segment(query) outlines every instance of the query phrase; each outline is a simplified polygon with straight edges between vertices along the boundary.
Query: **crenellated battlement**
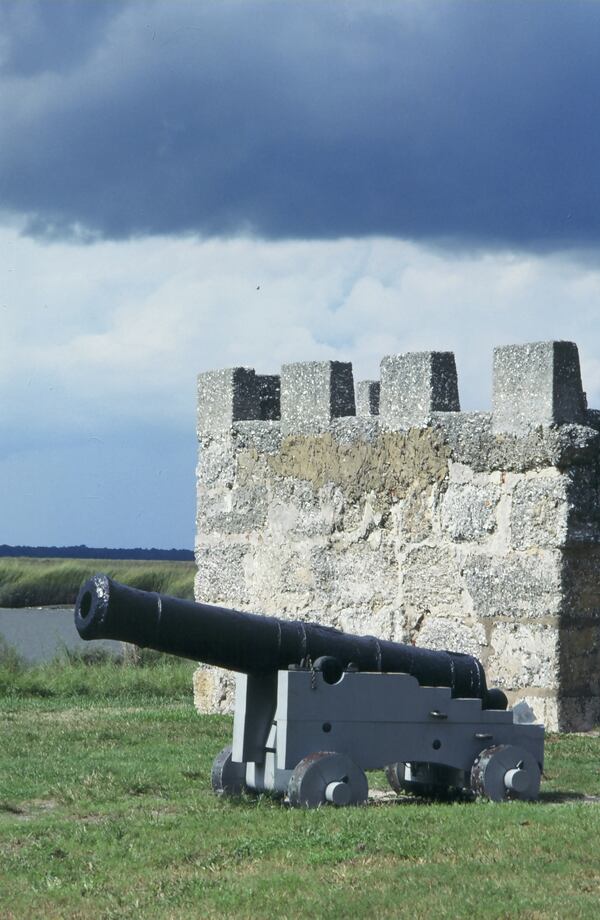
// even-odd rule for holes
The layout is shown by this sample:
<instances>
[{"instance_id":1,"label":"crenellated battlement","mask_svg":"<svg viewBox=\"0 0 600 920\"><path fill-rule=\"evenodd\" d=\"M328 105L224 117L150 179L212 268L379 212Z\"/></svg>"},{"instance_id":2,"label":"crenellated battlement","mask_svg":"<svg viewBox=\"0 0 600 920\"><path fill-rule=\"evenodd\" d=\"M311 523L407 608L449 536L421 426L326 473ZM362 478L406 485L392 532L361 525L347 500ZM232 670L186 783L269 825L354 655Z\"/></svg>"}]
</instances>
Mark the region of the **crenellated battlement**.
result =
<instances>
[{"instance_id":1,"label":"crenellated battlement","mask_svg":"<svg viewBox=\"0 0 600 920\"><path fill-rule=\"evenodd\" d=\"M352 363L335 361L303 362L283 365L280 375L259 375L251 368L240 367L201 373L198 378L199 432L201 437L220 436L228 432L239 422L279 421L282 435L307 435L327 431L337 419L376 417L382 431L403 431L415 427L444 426L455 431L479 421L482 435L505 434L526 437L536 428L570 424L597 427L596 415L588 412L582 384L577 346L571 342L552 341L495 348L493 365L493 407L491 413L461 413L456 363L453 352L418 352L386 356L382 359L380 380L354 381Z\"/></svg>"},{"instance_id":2,"label":"crenellated battlement","mask_svg":"<svg viewBox=\"0 0 600 920\"><path fill-rule=\"evenodd\" d=\"M551 728L583 729L600 720L600 412L587 409L576 344L568 342L542 342L496 348L493 363L493 406L488 412L461 412L456 362L451 352L428 351L383 357L379 380L354 381L352 365L338 360L284 364L279 375L261 375L245 366L201 373L198 379L198 431L199 441L196 594L206 602L282 616L320 621L339 628L425 646L469 652L482 659L492 681ZM203 671L198 685L205 708L222 708L227 702L226 683Z\"/></svg>"}]
</instances>

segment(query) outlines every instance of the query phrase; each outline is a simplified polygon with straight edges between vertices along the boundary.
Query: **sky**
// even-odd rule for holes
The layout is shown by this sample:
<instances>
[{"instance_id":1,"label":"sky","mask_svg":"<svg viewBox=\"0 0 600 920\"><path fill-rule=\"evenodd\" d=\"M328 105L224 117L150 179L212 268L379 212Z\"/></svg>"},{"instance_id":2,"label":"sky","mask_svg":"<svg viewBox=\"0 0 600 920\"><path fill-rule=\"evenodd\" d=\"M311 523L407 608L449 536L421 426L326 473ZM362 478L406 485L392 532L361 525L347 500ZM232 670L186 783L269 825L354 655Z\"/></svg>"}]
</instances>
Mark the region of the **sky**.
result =
<instances>
[{"instance_id":1,"label":"sky","mask_svg":"<svg viewBox=\"0 0 600 920\"><path fill-rule=\"evenodd\" d=\"M383 355L414 350L454 350L463 410L490 409L492 352L496 345L553 339L577 341L589 404L600 408L600 8L596 0L285 0L0 0L0 544L194 547L196 374L214 368L245 365L270 374L290 360L352 360L356 379L376 378Z\"/></svg>"}]
</instances>

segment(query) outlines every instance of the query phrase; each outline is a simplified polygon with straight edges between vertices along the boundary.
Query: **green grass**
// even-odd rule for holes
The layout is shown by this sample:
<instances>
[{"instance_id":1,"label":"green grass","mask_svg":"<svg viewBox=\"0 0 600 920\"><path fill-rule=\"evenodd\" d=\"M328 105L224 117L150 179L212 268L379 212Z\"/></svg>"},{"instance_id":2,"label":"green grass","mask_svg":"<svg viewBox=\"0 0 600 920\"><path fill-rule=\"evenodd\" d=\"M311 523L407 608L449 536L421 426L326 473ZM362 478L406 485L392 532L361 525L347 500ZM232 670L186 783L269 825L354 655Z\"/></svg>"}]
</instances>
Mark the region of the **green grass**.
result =
<instances>
[{"instance_id":1,"label":"green grass","mask_svg":"<svg viewBox=\"0 0 600 920\"><path fill-rule=\"evenodd\" d=\"M73 675L59 677L59 664L44 672L53 695L44 697L18 673L11 691L0 698L0 913L2 920L18 918L145 918L263 917L374 918L534 918L597 917L600 894L600 805L586 797L600 796L600 737L550 736L547 747L546 777L539 803L419 803L408 798L352 809L293 810L266 797L217 800L210 790L210 762L231 735L231 720L225 717L200 717L193 711L189 679L179 662L139 668L75 665ZM42 683L42 669L32 669Z\"/></svg>"},{"instance_id":2,"label":"green grass","mask_svg":"<svg viewBox=\"0 0 600 920\"><path fill-rule=\"evenodd\" d=\"M81 582L100 571L121 582L143 590L155 591L193 600L193 585L195 566L194 562L162 562L148 561L71 559L67 560L23 558L1 558L0 563L0 607L42 606L74 604Z\"/></svg>"},{"instance_id":3,"label":"green grass","mask_svg":"<svg viewBox=\"0 0 600 920\"><path fill-rule=\"evenodd\" d=\"M57 705L83 705L85 701L112 701L116 698L134 703L165 700L189 700L193 672L197 665L190 661L160 654L151 650L139 650L139 656L135 664L122 663L106 653L98 652L87 655L65 654L48 663L28 666L9 649L4 655L0 648L0 697L6 706L12 701L34 698L41 700L56 701Z\"/></svg>"}]
</instances>

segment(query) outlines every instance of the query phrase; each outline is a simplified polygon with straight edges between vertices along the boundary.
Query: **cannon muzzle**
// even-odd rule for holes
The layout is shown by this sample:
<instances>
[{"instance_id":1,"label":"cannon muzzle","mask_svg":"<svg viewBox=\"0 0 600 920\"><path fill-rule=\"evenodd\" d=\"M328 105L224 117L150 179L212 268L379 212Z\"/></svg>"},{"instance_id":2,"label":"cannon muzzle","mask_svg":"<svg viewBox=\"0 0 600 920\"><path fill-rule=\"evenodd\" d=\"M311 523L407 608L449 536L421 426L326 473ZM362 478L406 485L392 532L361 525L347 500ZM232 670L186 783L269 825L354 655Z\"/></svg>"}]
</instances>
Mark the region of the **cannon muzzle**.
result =
<instances>
[{"instance_id":1,"label":"cannon muzzle","mask_svg":"<svg viewBox=\"0 0 600 920\"><path fill-rule=\"evenodd\" d=\"M499 708L501 692L487 689L484 668L476 657L453 652L429 650L366 636L360 637L318 624L283 620L180 599L127 587L100 573L82 584L75 606L75 626L83 639L114 639L248 674L270 673L293 666L309 666L324 656L336 659L341 668L370 672L406 673L414 676L422 686L449 687L454 698L480 698L484 708Z\"/></svg>"}]
</instances>

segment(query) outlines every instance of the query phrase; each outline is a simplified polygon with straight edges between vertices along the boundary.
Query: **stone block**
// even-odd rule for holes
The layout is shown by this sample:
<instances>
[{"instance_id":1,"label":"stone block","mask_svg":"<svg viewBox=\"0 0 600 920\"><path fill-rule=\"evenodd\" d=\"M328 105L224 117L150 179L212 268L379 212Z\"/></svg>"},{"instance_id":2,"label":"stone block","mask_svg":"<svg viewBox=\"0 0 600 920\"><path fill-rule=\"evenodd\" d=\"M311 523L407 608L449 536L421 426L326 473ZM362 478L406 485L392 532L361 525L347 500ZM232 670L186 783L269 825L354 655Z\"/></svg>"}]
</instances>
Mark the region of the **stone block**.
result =
<instances>
[{"instance_id":1,"label":"stone block","mask_svg":"<svg viewBox=\"0 0 600 920\"><path fill-rule=\"evenodd\" d=\"M490 640L490 652L486 660L486 672L489 685L511 690L529 688L558 689L560 676L559 639L559 629L555 626L539 624L499 623L493 627Z\"/></svg>"},{"instance_id":2,"label":"stone block","mask_svg":"<svg viewBox=\"0 0 600 920\"><path fill-rule=\"evenodd\" d=\"M341 489L332 483L327 483L317 489L309 482L290 477L274 480L271 484L267 529L269 535L277 539L289 539L299 535L310 537L330 534L340 525L344 507L344 497Z\"/></svg>"},{"instance_id":3,"label":"stone block","mask_svg":"<svg viewBox=\"0 0 600 920\"><path fill-rule=\"evenodd\" d=\"M469 466L476 471L511 471L520 472L550 466L562 468L594 462L600 446L600 434L595 429L576 424L564 424L552 427L544 426L539 419L536 427L524 427L518 430L492 432L492 414L480 413L433 413L433 428L442 434L450 450L452 460Z\"/></svg>"},{"instance_id":4,"label":"stone block","mask_svg":"<svg viewBox=\"0 0 600 920\"><path fill-rule=\"evenodd\" d=\"M380 396L380 381L366 380L357 383L356 390L356 416L375 416L379 415Z\"/></svg>"},{"instance_id":5,"label":"stone block","mask_svg":"<svg viewBox=\"0 0 600 920\"><path fill-rule=\"evenodd\" d=\"M280 420L261 420L237 421L233 423L231 434L237 452L249 450L262 454L275 454L281 449L282 436Z\"/></svg>"},{"instance_id":6,"label":"stone block","mask_svg":"<svg viewBox=\"0 0 600 920\"><path fill-rule=\"evenodd\" d=\"M597 729L600 722L600 697L596 695L589 697L582 697L558 696L556 703L556 725L552 724L549 719L548 730L564 732L585 732Z\"/></svg>"},{"instance_id":7,"label":"stone block","mask_svg":"<svg viewBox=\"0 0 600 920\"><path fill-rule=\"evenodd\" d=\"M382 504L374 492L370 492L365 495L364 502L351 503L348 515L346 511L346 501L343 506L344 514L339 516L337 528L338 534L338 541L348 544L369 542L372 547L375 543L379 545L383 536L383 521Z\"/></svg>"},{"instance_id":8,"label":"stone block","mask_svg":"<svg viewBox=\"0 0 600 920\"><path fill-rule=\"evenodd\" d=\"M217 488L231 488L235 482L236 470L236 455L228 439L213 440L208 444L201 446L197 471L197 477L198 497L206 490Z\"/></svg>"},{"instance_id":9,"label":"stone block","mask_svg":"<svg viewBox=\"0 0 600 920\"><path fill-rule=\"evenodd\" d=\"M485 486L468 483L463 484L451 483L442 499L441 513L442 527L451 540L458 542L469 541L482 541L497 529L496 510L501 496L500 487L494 484Z\"/></svg>"},{"instance_id":10,"label":"stone block","mask_svg":"<svg viewBox=\"0 0 600 920\"><path fill-rule=\"evenodd\" d=\"M388 543L373 544L366 542L362 544L354 544L325 552L323 547L315 547L311 552L311 564L315 587L315 596L318 607L331 606L339 608L354 606L379 606L395 602L397 593L397 567L393 546Z\"/></svg>"},{"instance_id":11,"label":"stone block","mask_svg":"<svg viewBox=\"0 0 600 920\"><path fill-rule=\"evenodd\" d=\"M600 410L588 409L586 415L586 422L585 424L593 428L598 431L600 431ZM584 392L584 396L586 395ZM587 396L586 401L587 403Z\"/></svg>"},{"instance_id":12,"label":"stone block","mask_svg":"<svg viewBox=\"0 0 600 920\"><path fill-rule=\"evenodd\" d=\"M573 618L585 618L600 619L600 545L590 545L585 547L569 548L563 554L563 585L565 608Z\"/></svg>"},{"instance_id":13,"label":"stone block","mask_svg":"<svg viewBox=\"0 0 600 920\"><path fill-rule=\"evenodd\" d=\"M261 410L258 385L254 369L242 367L200 373L198 377L198 430L201 437L229 432L235 420L261 419Z\"/></svg>"},{"instance_id":14,"label":"stone block","mask_svg":"<svg viewBox=\"0 0 600 920\"><path fill-rule=\"evenodd\" d=\"M567 499L568 477L559 474L549 475L528 474L517 482L512 492L511 512L510 517L511 545L517 549L526 549L540 547L562 547L566 544L568 525L568 508Z\"/></svg>"},{"instance_id":15,"label":"stone block","mask_svg":"<svg viewBox=\"0 0 600 920\"><path fill-rule=\"evenodd\" d=\"M371 444L376 441L380 433L380 428L377 416L349 416L332 419L330 424L329 431L334 441L340 445L354 446Z\"/></svg>"},{"instance_id":16,"label":"stone block","mask_svg":"<svg viewBox=\"0 0 600 920\"><path fill-rule=\"evenodd\" d=\"M526 617L537 618L559 616L563 608L562 573L561 555L559 551L542 550L536 553L511 553L505 556L497 556L480 553L469 553L462 561L461 572L474 614L479 617Z\"/></svg>"},{"instance_id":17,"label":"stone block","mask_svg":"<svg viewBox=\"0 0 600 920\"><path fill-rule=\"evenodd\" d=\"M469 623L462 619L426 615L422 620L411 637L416 645L426 648L464 653L480 658L487 643L484 627L479 623Z\"/></svg>"},{"instance_id":18,"label":"stone block","mask_svg":"<svg viewBox=\"0 0 600 920\"><path fill-rule=\"evenodd\" d=\"M216 713L229 714L233 712L235 689L235 673L230 671L205 665L200 665L193 674L193 699L196 710L201 714L209 714Z\"/></svg>"},{"instance_id":19,"label":"stone block","mask_svg":"<svg viewBox=\"0 0 600 920\"><path fill-rule=\"evenodd\" d=\"M494 350L493 405L493 431L501 432L523 433L535 426L569 423L586 424L586 406L582 387L577 346L573 342L549 341L523 345L503 346Z\"/></svg>"},{"instance_id":20,"label":"stone block","mask_svg":"<svg viewBox=\"0 0 600 920\"><path fill-rule=\"evenodd\" d=\"M203 490L198 497L198 533L244 534L262 528L267 518L267 491L265 485L254 485L221 490Z\"/></svg>"},{"instance_id":21,"label":"stone block","mask_svg":"<svg viewBox=\"0 0 600 920\"><path fill-rule=\"evenodd\" d=\"M295 617L314 604L315 591L314 576L311 565L312 541L266 540L251 546L245 562L246 584L256 612L271 614L281 617Z\"/></svg>"},{"instance_id":22,"label":"stone block","mask_svg":"<svg viewBox=\"0 0 600 920\"><path fill-rule=\"evenodd\" d=\"M342 609L335 614L334 624L336 628L358 635L371 635L381 639L398 642L404 642L408 641L405 625L405 618L402 609L391 604L387 604L373 609L367 606L352 605Z\"/></svg>"},{"instance_id":23,"label":"stone block","mask_svg":"<svg viewBox=\"0 0 600 920\"><path fill-rule=\"evenodd\" d=\"M456 557L451 550L443 546L432 546L424 545L409 548L399 559L399 565L401 576L401 595L403 604L407 613L412 615L419 612L446 612L459 616L462 609L462 581Z\"/></svg>"},{"instance_id":24,"label":"stone block","mask_svg":"<svg viewBox=\"0 0 600 920\"><path fill-rule=\"evenodd\" d=\"M565 476L566 480L567 506L568 513L566 542L569 546L600 545L600 479L598 469L595 462L593 465L570 468Z\"/></svg>"},{"instance_id":25,"label":"stone block","mask_svg":"<svg viewBox=\"0 0 600 920\"><path fill-rule=\"evenodd\" d=\"M449 464L448 479L451 484L459 485L472 484L476 475L472 467L463 463L454 460L450 460ZM483 474L477 474L481 476Z\"/></svg>"},{"instance_id":26,"label":"stone block","mask_svg":"<svg viewBox=\"0 0 600 920\"><path fill-rule=\"evenodd\" d=\"M452 352L423 352L386 356L381 363L380 416L382 425L393 430L414 427L422 427L430 423L433 412L458 412L460 408L455 360Z\"/></svg>"},{"instance_id":27,"label":"stone block","mask_svg":"<svg viewBox=\"0 0 600 920\"><path fill-rule=\"evenodd\" d=\"M280 420L280 394L281 388L279 375L256 375L256 383L255 383L259 406L259 417L263 420Z\"/></svg>"},{"instance_id":28,"label":"stone block","mask_svg":"<svg viewBox=\"0 0 600 920\"><path fill-rule=\"evenodd\" d=\"M396 534L401 545L416 543L420 543L427 540L432 535L434 498L435 490L431 485L426 487L409 491L405 498L399 500L391 509L391 516Z\"/></svg>"},{"instance_id":29,"label":"stone block","mask_svg":"<svg viewBox=\"0 0 600 920\"><path fill-rule=\"evenodd\" d=\"M352 364L334 361L306 362L283 365L281 375L281 421L284 434L304 434L317 433L327 429L332 419L344 416L352 416L356 415Z\"/></svg>"},{"instance_id":30,"label":"stone block","mask_svg":"<svg viewBox=\"0 0 600 920\"><path fill-rule=\"evenodd\" d=\"M569 620L565 618L561 623L560 644L560 690L564 696L600 696L600 624L596 621L587 621Z\"/></svg>"},{"instance_id":31,"label":"stone block","mask_svg":"<svg viewBox=\"0 0 600 920\"><path fill-rule=\"evenodd\" d=\"M492 441L491 432L492 418L491 413L477 412L470 413L464 412L438 412L433 414L432 422L435 429L441 433L451 452L452 460L475 470L486 471L494 468L494 459L491 447Z\"/></svg>"},{"instance_id":32,"label":"stone block","mask_svg":"<svg viewBox=\"0 0 600 920\"><path fill-rule=\"evenodd\" d=\"M195 596L199 602L218 604L234 608L238 605L244 605L249 600L245 576L245 564L249 549L248 543L210 542L205 540L196 550L196 560L198 568L195 581Z\"/></svg>"}]
</instances>

